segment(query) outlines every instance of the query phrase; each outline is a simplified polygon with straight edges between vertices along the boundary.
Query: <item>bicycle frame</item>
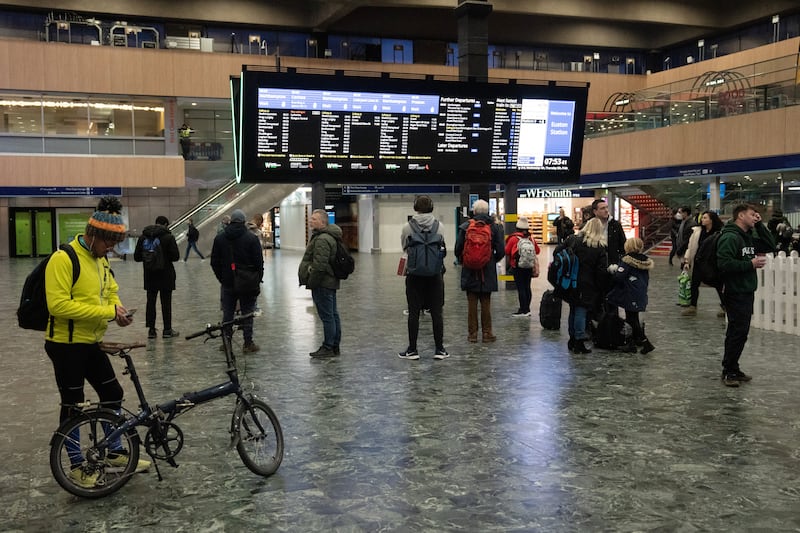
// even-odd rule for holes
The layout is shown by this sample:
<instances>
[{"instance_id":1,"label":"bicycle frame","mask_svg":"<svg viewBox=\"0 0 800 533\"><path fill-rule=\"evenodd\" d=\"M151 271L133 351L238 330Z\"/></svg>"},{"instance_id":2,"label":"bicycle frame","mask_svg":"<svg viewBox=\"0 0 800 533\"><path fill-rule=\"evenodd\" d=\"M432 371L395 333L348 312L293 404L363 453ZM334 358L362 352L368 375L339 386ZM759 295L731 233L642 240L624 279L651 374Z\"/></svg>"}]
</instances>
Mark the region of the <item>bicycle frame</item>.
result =
<instances>
[{"instance_id":1,"label":"bicycle frame","mask_svg":"<svg viewBox=\"0 0 800 533\"><path fill-rule=\"evenodd\" d=\"M249 411L253 410L251 404L244 394L240 384L233 354L231 337L225 333L224 325L230 327L233 322L220 325L223 332L219 335L213 335L210 324L204 332L187 337L187 339L204 334L211 338L222 337L226 357L228 381L207 388L199 391L186 393L179 398L157 405L153 409L147 401L129 350L116 353L125 360L126 367L124 373L127 373L135 388L140 406L140 411L135 413L122 424L103 438L97 445L95 451L101 455L105 454L110 443L138 426L151 426L154 420L162 414L166 415L162 421L169 422L173 420L178 416L198 405L226 396L233 394L237 395L237 404L243 402ZM176 466L173 459L167 459L169 464ZM264 431L263 427L256 421L259 430ZM236 445L235 435L231 444Z\"/></svg>"}]
</instances>

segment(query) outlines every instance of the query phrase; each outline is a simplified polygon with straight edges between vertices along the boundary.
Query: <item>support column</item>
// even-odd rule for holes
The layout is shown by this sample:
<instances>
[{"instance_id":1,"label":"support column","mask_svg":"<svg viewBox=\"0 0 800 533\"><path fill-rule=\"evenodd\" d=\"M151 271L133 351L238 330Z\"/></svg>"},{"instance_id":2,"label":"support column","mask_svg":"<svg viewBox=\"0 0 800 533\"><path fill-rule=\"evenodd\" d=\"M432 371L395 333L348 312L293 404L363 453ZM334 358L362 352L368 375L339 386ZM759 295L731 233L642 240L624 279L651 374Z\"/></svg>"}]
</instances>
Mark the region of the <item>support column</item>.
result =
<instances>
[{"instance_id":1,"label":"support column","mask_svg":"<svg viewBox=\"0 0 800 533\"><path fill-rule=\"evenodd\" d=\"M506 238L516 231L516 223L518 219L517 205L518 201L518 183L506 183L504 191L504 202L505 208L504 229ZM507 290L516 290L516 286L512 275L506 273L505 286ZM507 262L506 267L506 272L509 272L510 266Z\"/></svg>"},{"instance_id":2,"label":"support column","mask_svg":"<svg viewBox=\"0 0 800 533\"><path fill-rule=\"evenodd\" d=\"M311 199L312 203L311 205L312 211L316 209L325 209L325 186L323 182L315 182L312 184Z\"/></svg>"},{"instance_id":3,"label":"support column","mask_svg":"<svg viewBox=\"0 0 800 533\"><path fill-rule=\"evenodd\" d=\"M710 180L709 187L709 210L719 213L721 208L720 189L720 177L716 176Z\"/></svg>"},{"instance_id":4,"label":"support column","mask_svg":"<svg viewBox=\"0 0 800 533\"><path fill-rule=\"evenodd\" d=\"M459 0L455 12L458 24L458 50L459 76L462 82L472 79L483 81L488 80L488 17L492 10L492 5L484 0ZM489 184L473 184L460 184L460 196L462 209L461 218L462 223L469 215L463 207L469 207L469 196L477 194L480 199L489 200Z\"/></svg>"}]
</instances>

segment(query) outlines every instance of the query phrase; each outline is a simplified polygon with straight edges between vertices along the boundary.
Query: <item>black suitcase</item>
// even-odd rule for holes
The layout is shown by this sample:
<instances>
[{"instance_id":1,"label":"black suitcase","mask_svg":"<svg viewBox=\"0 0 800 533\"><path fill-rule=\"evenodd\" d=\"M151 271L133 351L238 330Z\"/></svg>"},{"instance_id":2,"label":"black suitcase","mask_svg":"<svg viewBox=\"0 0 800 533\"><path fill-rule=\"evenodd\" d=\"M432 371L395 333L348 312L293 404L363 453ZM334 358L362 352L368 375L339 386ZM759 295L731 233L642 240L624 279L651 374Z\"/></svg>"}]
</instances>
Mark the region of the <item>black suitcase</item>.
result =
<instances>
[{"instance_id":1,"label":"black suitcase","mask_svg":"<svg viewBox=\"0 0 800 533\"><path fill-rule=\"evenodd\" d=\"M553 330L559 330L561 321L562 300L556 297L553 290L548 290L543 293L540 304L539 313L540 324L544 329Z\"/></svg>"}]
</instances>

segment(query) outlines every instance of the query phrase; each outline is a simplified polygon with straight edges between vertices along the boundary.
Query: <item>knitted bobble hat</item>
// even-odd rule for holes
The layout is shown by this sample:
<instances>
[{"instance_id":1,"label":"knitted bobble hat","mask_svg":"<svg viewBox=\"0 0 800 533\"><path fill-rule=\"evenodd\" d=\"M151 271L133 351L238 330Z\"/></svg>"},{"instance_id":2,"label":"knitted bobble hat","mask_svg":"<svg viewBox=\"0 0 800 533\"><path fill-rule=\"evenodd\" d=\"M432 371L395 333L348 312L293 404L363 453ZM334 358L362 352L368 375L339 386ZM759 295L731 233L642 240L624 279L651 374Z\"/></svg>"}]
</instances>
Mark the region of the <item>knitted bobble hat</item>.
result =
<instances>
[{"instance_id":1,"label":"knitted bobble hat","mask_svg":"<svg viewBox=\"0 0 800 533\"><path fill-rule=\"evenodd\" d=\"M87 225L85 232L86 236L91 236L105 240L119 242L125 239L127 235L127 230L121 213L122 205L119 199L113 196L105 196L100 199L96 210L89 219Z\"/></svg>"}]
</instances>

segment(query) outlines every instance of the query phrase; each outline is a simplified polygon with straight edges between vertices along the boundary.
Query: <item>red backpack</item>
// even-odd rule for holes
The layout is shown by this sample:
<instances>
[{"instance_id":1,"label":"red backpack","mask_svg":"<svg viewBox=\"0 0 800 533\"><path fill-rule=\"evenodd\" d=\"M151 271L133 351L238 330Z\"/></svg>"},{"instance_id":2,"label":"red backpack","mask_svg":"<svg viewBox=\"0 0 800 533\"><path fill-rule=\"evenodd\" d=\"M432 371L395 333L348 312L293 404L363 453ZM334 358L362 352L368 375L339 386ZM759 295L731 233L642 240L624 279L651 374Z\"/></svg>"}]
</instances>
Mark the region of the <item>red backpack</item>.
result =
<instances>
[{"instance_id":1,"label":"red backpack","mask_svg":"<svg viewBox=\"0 0 800 533\"><path fill-rule=\"evenodd\" d=\"M484 221L471 219L465 233L465 242L462 257L462 263L465 268L476 270L481 270L488 264L492 257L492 237L491 224Z\"/></svg>"}]
</instances>

